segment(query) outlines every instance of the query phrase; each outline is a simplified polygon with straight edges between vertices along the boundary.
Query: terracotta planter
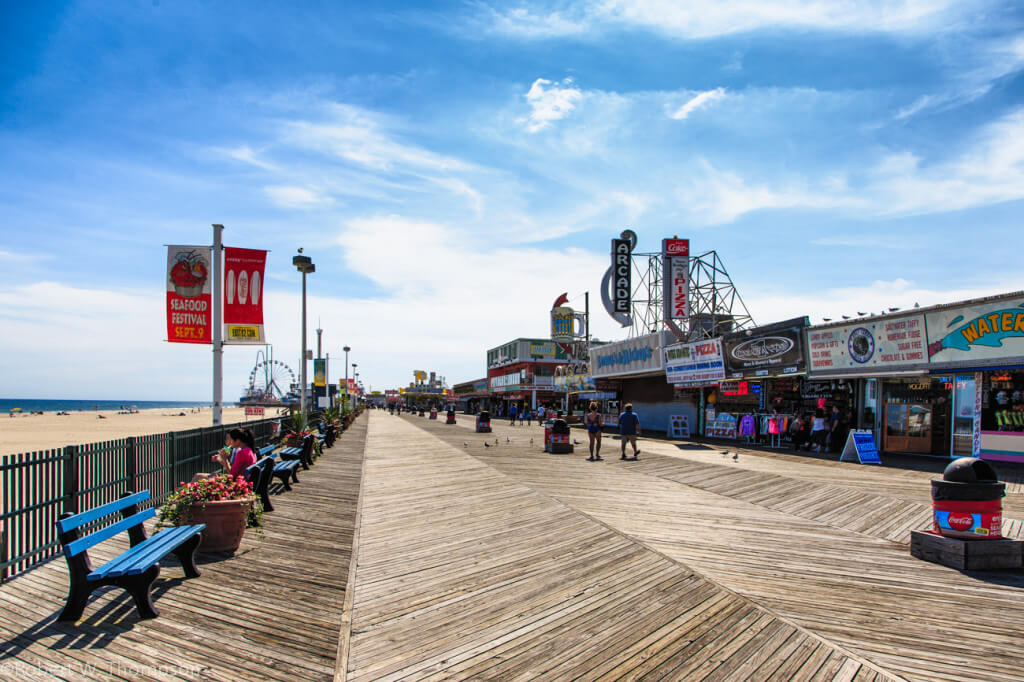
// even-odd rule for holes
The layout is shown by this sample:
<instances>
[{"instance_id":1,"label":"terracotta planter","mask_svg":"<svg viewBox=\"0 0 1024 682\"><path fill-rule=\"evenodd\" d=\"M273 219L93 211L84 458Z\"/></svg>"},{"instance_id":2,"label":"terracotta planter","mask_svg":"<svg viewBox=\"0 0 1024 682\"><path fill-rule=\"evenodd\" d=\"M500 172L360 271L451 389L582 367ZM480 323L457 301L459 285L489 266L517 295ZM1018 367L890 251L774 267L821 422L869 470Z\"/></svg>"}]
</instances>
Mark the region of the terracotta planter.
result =
<instances>
[{"instance_id":1,"label":"terracotta planter","mask_svg":"<svg viewBox=\"0 0 1024 682\"><path fill-rule=\"evenodd\" d=\"M238 548L245 531L248 513L253 503L254 497L243 500L231 500L209 501L191 506L185 524L194 524L205 523L206 527L202 533L202 539L197 551L204 552L234 552Z\"/></svg>"}]
</instances>

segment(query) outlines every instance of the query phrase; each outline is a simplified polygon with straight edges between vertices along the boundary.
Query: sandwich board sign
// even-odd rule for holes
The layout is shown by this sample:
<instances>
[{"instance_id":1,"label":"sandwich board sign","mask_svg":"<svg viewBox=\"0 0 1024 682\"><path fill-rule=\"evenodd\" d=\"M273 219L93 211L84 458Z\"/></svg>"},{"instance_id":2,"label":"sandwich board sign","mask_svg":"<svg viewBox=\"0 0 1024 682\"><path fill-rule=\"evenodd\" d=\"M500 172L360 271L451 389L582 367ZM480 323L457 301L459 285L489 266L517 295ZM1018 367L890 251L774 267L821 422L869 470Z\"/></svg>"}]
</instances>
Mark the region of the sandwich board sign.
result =
<instances>
[{"instance_id":1,"label":"sandwich board sign","mask_svg":"<svg viewBox=\"0 0 1024 682\"><path fill-rule=\"evenodd\" d=\"M685 415L673 415L669 417L669 434L672 439L686 439L690 438L690 433L688 423L688 417Z\"/></svg>"},{"instance_id":2,"label":"sandwich board sign","mask_svg":"<svg viewBox=\"0 0 1024 682\"><path fill-rule=\"evenodd\" d=\"M881 464L881 462L872 431L868 430L850 430L839 461L854 461L855 457L860 464Z\"/></svg>"}]
</instances>

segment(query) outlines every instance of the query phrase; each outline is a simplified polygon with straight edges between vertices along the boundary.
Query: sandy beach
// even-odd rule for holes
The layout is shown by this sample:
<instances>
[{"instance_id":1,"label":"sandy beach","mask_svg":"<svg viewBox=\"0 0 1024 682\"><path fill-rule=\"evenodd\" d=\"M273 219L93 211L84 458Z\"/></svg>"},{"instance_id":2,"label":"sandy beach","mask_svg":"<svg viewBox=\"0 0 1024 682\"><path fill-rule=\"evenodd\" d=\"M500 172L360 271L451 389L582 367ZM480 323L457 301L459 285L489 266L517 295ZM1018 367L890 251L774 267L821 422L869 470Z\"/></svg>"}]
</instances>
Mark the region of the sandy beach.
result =
<instances>
[{"instance_id":1,"label":"sandy beach","mask_svg":"<svg viewBox=\"0 0 1024 682\"><path fill-rule=\"evenodd\" d=\"M0 416L0 455L21 453L98 441L209 426L212 419L211 408L205 408L197 412L173 408L142 410L134 414L118 414L116 410L73 412L63 417L51 412L40 415L27 414L13 416ZM243 407L224 408L222 420L226 424L246 421ZM266 416L276 415L276 409L266 408ZM257 416L248 420L258 420Z\"/></svg>"}]
</instances>

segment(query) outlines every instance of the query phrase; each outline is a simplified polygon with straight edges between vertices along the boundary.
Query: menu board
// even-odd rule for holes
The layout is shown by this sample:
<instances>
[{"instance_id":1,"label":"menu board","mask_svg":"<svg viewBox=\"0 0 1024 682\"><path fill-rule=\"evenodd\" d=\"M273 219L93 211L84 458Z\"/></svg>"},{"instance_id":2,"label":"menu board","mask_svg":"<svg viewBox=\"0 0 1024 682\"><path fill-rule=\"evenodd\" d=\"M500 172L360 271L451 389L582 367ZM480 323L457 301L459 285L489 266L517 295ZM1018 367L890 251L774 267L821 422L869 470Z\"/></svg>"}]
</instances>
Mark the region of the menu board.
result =
<instances>
[{"instance_id":1,"label":"menu board","mask_svg":"<svg viewBox=\"0 0 1024 682\"><path fill-rule=\"evenodd\" d=\"M807 331L808 356L811 372L855 369L871 367L888 367L924 364L928 362L924 318L923 314L888 318L872 318L861 323Z\"/></svg>"}]
</instances>

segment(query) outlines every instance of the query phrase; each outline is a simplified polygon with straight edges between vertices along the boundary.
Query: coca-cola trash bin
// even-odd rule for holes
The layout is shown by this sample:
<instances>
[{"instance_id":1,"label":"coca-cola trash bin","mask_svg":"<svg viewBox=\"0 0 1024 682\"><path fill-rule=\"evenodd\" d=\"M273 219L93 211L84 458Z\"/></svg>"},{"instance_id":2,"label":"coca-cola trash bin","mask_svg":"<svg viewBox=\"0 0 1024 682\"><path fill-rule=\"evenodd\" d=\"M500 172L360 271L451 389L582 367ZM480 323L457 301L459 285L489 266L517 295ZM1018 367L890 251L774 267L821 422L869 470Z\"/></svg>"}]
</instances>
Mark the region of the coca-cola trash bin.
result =
<instances>
[{"instance_id":1,"label":"coca-cola trash bin","mask_svg":"<svg viewBox=\"0 0 1024 682\"><path fill-rule=\"evenodd\" d=\"M478 433L490 433L492 430L490 424L490 415L488 411L481 411L476 418L476 426L475 431Z\"/></svg>"},{"instance_id":2,"label":"coca-cola trash bin","mask_svg":"<svg viewBox=\"0 0 1024 682\"><path fill-rule=\"evenodd\" d=\"M545 440L544 451L554 454L566 454L573 453L574 449L570 437L570 430L568 424L564 419L557 418L546 423L545 428Z\"/></svg>"},{"instance_id":3,"label":"coca-cola trash bin","mask_svg":"<svg viewBox=\"0 0 1024 682\"><path fill-rule=\"evenodd\" d=\"M945 469L942 480L934 479L930 482L933 502L933 531L947 537L977 540L1001 538L1002 510L1001 500L1005 495L1005 483L999 482L995 471L987 461L971 457L962 457L950 463Z\"/></svg>"}]
</instances>

